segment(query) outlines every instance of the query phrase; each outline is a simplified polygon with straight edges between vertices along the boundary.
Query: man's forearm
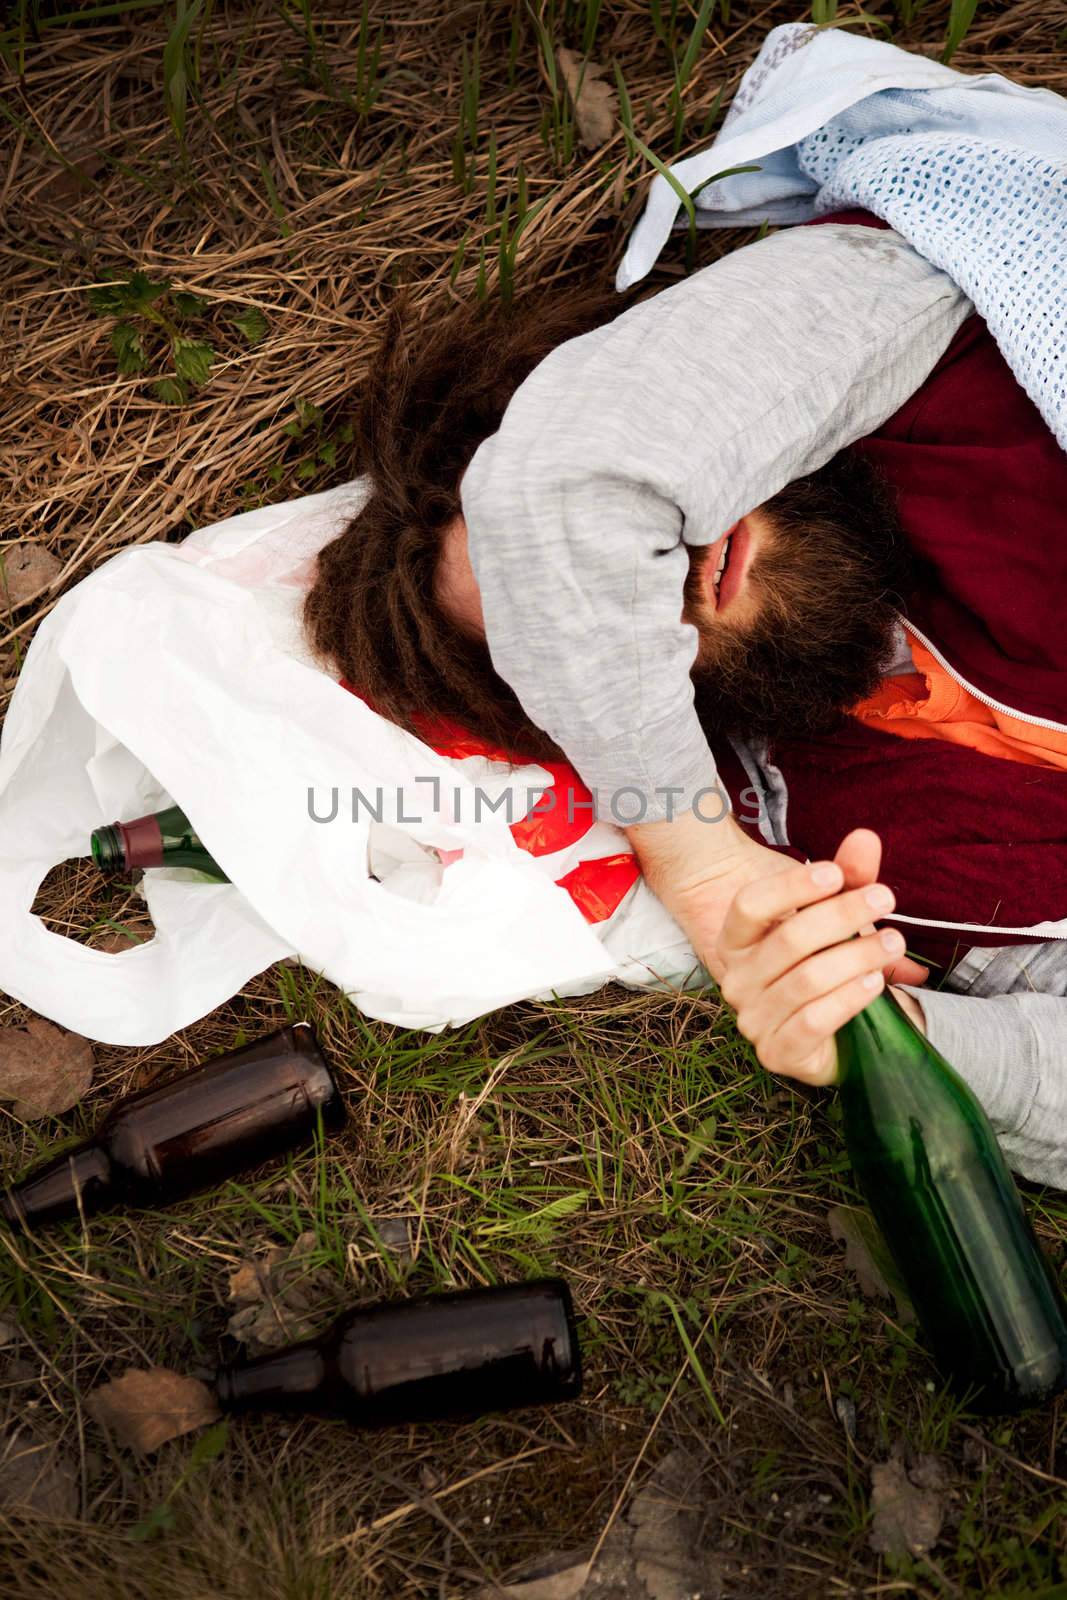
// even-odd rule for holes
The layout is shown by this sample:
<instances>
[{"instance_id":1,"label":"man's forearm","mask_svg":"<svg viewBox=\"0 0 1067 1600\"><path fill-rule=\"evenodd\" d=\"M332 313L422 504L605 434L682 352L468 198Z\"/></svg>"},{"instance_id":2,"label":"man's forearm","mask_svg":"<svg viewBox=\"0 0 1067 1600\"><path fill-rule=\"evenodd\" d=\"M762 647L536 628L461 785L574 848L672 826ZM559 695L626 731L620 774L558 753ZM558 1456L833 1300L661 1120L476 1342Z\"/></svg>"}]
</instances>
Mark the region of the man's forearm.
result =
<instances>
[{"instance_id":1,"label":"man's forearm","mask_svg":"<svg viewBox=\"0 0 1067 1600\"><path fill-rule=\"evenodd\" d=\"M674 820L633 826L625 830L638 858L646 881L683 929L707 970L718 979L722 972L716 946L724 918L737 891L747 883L790 864L790 856L751 840L728 811L709 821L691 810L678 815Z\"/></svg>"}]
</instances>

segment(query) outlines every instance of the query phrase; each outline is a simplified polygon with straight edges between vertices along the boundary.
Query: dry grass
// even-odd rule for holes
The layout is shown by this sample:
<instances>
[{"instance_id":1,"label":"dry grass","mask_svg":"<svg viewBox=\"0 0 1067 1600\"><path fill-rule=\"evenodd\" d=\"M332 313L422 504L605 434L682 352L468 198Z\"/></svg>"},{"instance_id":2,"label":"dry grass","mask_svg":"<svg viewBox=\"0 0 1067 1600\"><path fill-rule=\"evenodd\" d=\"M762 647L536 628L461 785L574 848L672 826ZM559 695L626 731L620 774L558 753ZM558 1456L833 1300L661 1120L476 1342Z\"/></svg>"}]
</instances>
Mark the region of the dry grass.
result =
<instances>
[{"instance_id":1,"label":"dry grass","mask_svg":"<svg viewBox=\"0 0 1067 1600\"><path fill-rule=\"evenodd\" d=\"M296 465L284 428L297 395L337 417L360 382L365 352L394 282L412 283L421 313L475 292L478 240L485 229L486 130L496 131L501 195L524 163L531 204L547 199L519 245L518 284L563 283L618 257L648 188L640 157L625 164L624 134L556 171L539 133L547 89L531 26L524 24L513 89L506 86L511 4L457 5L442 23L437 6L372 9L384 29L381 93L363 122L339 97L355 94L359 23L346 7L316 6L314 56L280 6L221 7L212 17L200 49L200 102L189 106L184 155L165 112L162 17L134 11L121 26L56 27L26 49L24 77L6 71L6 154L0 173L5 398L1 537L44 542L62 565L52 584L20 609L1 638L8 692L17 657L55 596L119 547L180 535L233 512L243 483L260 481L277 460ZM118 378L108 339L109 323L88 313L84 290L138 269L208 298L211 312L197 328L213 336L220 355L210 385L187 407L163 406L140 377ZM963 70L1002 70L1025 82L1067 87L1056 6L1025 1L988 7L955 59ZM642 3L604 7L597 52L623 66L640 136L657 149L667 148L673 80ZM688 128L698 129L721 88L726 103L770 25L796 15L786 7L735 8L729 29L716 22L684 94ZM460 45L481 37L481 149L478 180L466 196L453 179L451 150L460 104ZM258 306L268 319L268 337L249 351L227 323L227 313ZM930 5L900 43L942 40L946 7ZM700 237L702 262L739 241L722 232ZM652 279L657 287L681 270L677 244ZM447 283L458 244L469 228L472 238L454 284ZM271 493L293 492L289 475Z\"/></svg>"},{"instance_id":2,"label":"dry grass","mask_svg":"<svg viewBox=\"0 0 1067 1600\"><path fill-rule=\"evenodd\" d=\"M37 1138L88 1125L118 1092L301 1014L313 1019L348 1088L353 1122L333 1145L158 1216L107 1218L2 1252L0 1316L16 1316L23 1342L0 1352L0 1395L9 1413L61 1441L75 1467L80 1510L74 1520L11 1517L0 1536L0 1592L22 1597L264 1600L460 1593L551 1548L589 1547L668 1446L711 1452L695 1494L727 1596L1010 1593L1063 1581L1067 1477L1058 1412L974 1431L937 1391L922 1353L883 1309L859 1301L824 1228L826 1205L851 1195L831 1103L769 1083L709 1001L602 994L564 1007L519 1006L455 1035L431 1039L365 1023L312 975L276 968L226 1007L153 1050L98 1049L98 1082L87 1105ZM519 242L515 288L572 281L616 263L643 204L649 175L620 132L603 149L555 156L550 91L528 11L500 0L444 8L369 6L371 35L382 29L379 95L360 115L359 22L350 5L215 5L198 39L182 142L168 115L163 51L173 16L156 8L49 28L6 53L0 169L4 421L2 531L6 540L45 546L60 563L54 579L6 615L0 671L6 701L32 631L58 595L118 548L183 533L268 498L284 498L351 477L342 424L393 285L412 283L421 314L474 295L497 290L498 237L487 218L488 132L495 132L498 197L516 193L520 160L538 213ZM584 1399L558 1412L486 1419L467 1427L395 1431L370 1444L331 1423L242 1422L219 1458L182 1480L189 1440L139 1465L102 1437L82 1409L88 1389L128 1364L208 1365L225 1345L226 1270L254 1238L287 1241L310 1225L335 1276L337 1304L390 1292L564 1270L576 1289L589 1371ZM164 369L119 376L106 319L91 312L85 291L140 270L208 301L190 329L217 352L211 379L182 406L161 404L150 384ZM945 1536L932 1557L889 1570L867 1547L869 1468L898 1438L943 1458L951 1485ZM1062 13L1040 0L985 5L953 64L1067 90ZM645 3L607 0L593 55L621 64L642 141L669 155L674 122L672 65ZM684 152L701 146L719 90L727 101L770 26L800 13L735 2L728 25L716 17L684 92ZM40 903L52 925L94 940L146 929L136 898L76 866L54 874ZM469 193L453 174L453 146L474 37L480 49L479 150ZM368 1218L407 1217L418 1248L402 1269L376 1243ZM945 35L948 5L931 0L897 42L934 52ZM579 47L585 6L539 7L556 42ZM0 1131L5 1172L32 1156L36 1136L5 1114ZM1067 1236L1064 1205L1042 1196L1037 1224L1050 1242ZM683 272L683 241L675 238L649 282L650 292ZM131 1534L169 1496L175 1527L145 1540ZM230 319L253 307L266 317L266 337L250 346ZM751 235L701 234L701 264ZM679 57L698 6L677 7ZM842 1430L840 1400L857 1406L856 1441Z\"/></svg>"}]
</instances>

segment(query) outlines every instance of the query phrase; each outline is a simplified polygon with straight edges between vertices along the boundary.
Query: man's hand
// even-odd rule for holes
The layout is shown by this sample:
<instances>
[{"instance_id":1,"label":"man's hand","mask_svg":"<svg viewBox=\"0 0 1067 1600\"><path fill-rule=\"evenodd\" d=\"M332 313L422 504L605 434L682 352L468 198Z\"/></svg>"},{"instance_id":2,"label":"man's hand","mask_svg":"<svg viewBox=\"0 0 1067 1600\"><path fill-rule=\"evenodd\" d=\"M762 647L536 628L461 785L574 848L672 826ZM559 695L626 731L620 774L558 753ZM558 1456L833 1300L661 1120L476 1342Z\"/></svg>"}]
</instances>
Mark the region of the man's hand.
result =
<instances>
[{"instance_id":1,"label":"man's hand","mask_svg":"<svg viewBox=\"0 0 1067 1600\"><path fill-rule=\"evenodd\" d=\"M892 890L876 881L881 854L881 840L869 830L853 830L840 845L834 861L785 866L742 887L727 913L717 949L722 963L721 993L736 1011L739 1031L753 1043L766 1069L819 1086L833 1082L837 1072L835 1032L860 1011L885 987L887 969L913 984L922 970L904 956L905 940L895 928L874 932L872 918L886 916L895 906ZM922 1025L921 1009L910 996L904 996L909 1014Z\"/></svg>"},{"instance_id":2,"label":"man's hand","mask_svg":"<svg viewBox=\"0 0 1067 1600\"><path fill-rule=\"evenodd\" d=\"M686 933L705 967L719 981L725 967L717 946L728 911L738 891L747 884L791 868L792 860L753 840L729 813L713 824L686 811L670 821L631 825L626 831L648 883ZM882 848L877 835L862 829L849 834L835 857L845 874L850 888L876 880ZM926 981L926 969L904 956L889 968L888 976L897 982L916 985Z\"/></svg>"}]
</instances>

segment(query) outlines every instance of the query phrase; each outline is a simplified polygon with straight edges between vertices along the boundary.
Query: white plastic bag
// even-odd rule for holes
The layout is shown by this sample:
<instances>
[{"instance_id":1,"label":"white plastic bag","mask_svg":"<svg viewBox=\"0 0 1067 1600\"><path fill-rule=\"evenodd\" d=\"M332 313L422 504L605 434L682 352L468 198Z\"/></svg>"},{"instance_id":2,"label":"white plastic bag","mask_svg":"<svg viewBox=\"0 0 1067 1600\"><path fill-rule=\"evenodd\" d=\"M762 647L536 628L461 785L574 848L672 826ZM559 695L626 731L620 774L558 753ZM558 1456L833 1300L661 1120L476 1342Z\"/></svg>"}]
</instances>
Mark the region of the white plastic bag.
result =
<instances>
[{"instance_id":1,"label":"white plastic bag","mask_svg":"<svg viewBox=\"0 0 1067 1600\"><path fill-rule=\"evenodd\" d=\"M516 845L504 813L474 807L474 788L505 784L528 802L548 781L540 767L500 776L493 762L449 760L372 712L311 660L301 633L299 613L317 550L343 527L368 493L364 479L336 490L238 516L193 534L180 546L153 544L120 552L60 600L31 643L8 715L0 757L0 987L44 1016L89 1037L124 1045L155 1043L224 1002L264 967L290 954L327 976L371 1016L413 1027L440 1029L526 996L587 991L614 976L628 982L695 981L702 976L679 929L640 882L607 922L591 928L556 879L583 853L626 849L622 832L601 822L563 856L534 857ZM192 883L162 868L144 875L155 938L116 954L94 951L45 929L30 909L41 881L55 863L88 853L91 829L170 805L180 804L231 883ZM352 791L370 801L352 813Z\"/></svg>"}]
</instances>

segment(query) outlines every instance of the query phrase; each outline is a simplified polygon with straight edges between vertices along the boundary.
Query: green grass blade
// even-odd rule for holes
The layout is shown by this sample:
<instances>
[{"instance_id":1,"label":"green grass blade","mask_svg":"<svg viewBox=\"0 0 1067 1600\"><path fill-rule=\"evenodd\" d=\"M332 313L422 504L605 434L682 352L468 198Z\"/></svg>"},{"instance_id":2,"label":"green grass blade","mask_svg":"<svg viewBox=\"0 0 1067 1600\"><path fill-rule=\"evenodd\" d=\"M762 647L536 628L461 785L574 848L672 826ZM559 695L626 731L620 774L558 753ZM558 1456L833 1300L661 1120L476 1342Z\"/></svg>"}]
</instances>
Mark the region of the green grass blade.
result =
<instances>
[{"instance_id":1,"label":"green grass blade","mask_svg":"<svg viewBox=\"0 0 1067 1600\"><path fill-rule=\"evenodd\" d=\"M496 206L497 160L496 147L496 132L494 127L490 131L488 154L487 191L486 210L486 226L491 229L495 226L497 221Z\"/></svg>"},{"instance_id":2,"label":"green grass blade","mask_svg":"<svg viewBox=\"0 0 1067 1600\"><path fill-rule=\"evenodd\" d=\"M718 1423L725 1428L726 1420L711 1388L709 1381L697 1354L696 1346L690 1337L686 1329L678 1307L672 1296L662 1292L660 1297L667 1306L673 1319L692 1371L698 1382Z\"/></svg>"},{"instance_id":3,"label":"green grass blade","mask_svg":"<svg viewBox=\"0 0 1067 1600\"><path fill-rule=\"evenodd\" d=\"M594 50L599 23L602 0L587 0L582 36L582 50L584 55L589 56Z\"/></svg>"},{"instance_id":4,"label":"green grass blade","mask_svg":"<svg viewBox=\"0 0 1067 1600\"><path fill-rule=\"evenodd\" d=\"M187 98L189 75L187 52L189 33L203 7L204 0L178 0L175 21L168 36L163 53L163 68L164 88L168 114L180 143L184 143Z\"/></svg>"},{"instance_id":5,"label":"green grass blade","mask_svg":"<svg viewBox=\"0 0 1067 1600\"><path fill-rule=\"evenodd\" d=\"M147 9L163 9L168 0L118 0L118 3L107 4L59 13L51 16L36 16L33 33L70 24L121 18L131 12ZM23 18L18 26L7 29L0 34L0 45L11 43L25 43L25 22Z\"/></svg>"},{"instance_id":6,"label":"green grass blade","mask_svg":"<svg viewBox=\"0 0 1067 1600\"><path fill-rule=\"evenodd\" d=\"M700 182L691 192L693 198L700 194L707 185L735 175L750 172L756 172L762 170L759 165L744 165L722 170Z\"/></svg>"},{"instance_id":7,"label":"green grass blade","mask_svg":"<svg viewBox=\"0 0 1067 1600\"><path fill-rule=\"evenodd\" d=\"M678 84L679 92L684 88L689 79L705 36L713 16L717 0L704 0L695 23L678 71Z\"/></svg>"},{"instance_id":8,"label":"green grass blade","mask_svg":"<svg viewBox=\"0 0 1067 1600\"><path fill-rule=\"evenodd\" d=\"M287 238L291 236L292 229L281 201L271 172L264 159L260 157L258 161L259 170L267 191L270 207L278 221L280 230L283 236Z\"/></svg>"},{"instance_id":9,"label":"green grass blade","mask_svg":"<svg viewBox=\"0 0 1067 1600\"><path fill-rule=\"evenodd\" d=\"M460 241L454 256L453 262L449 277L449 286L453 286L462 266L468 240L472 230L468 227Z\"/></svg>"},{"instance_id":10,"label":"green grass blade","mask_svg":"<svg viewBox=\"0 0 1067 1600\"><path fill-rule=\"evenodd\" d=\"M966 35L974 19L977 10L978 0L951 0L949 24L941 59L942 63L948 63Z\"/></svg>"},{"instance_id":11,"label":"green grass blade","mask_svg":"<svg viewBox=\"0 0 1067 1600\"><path fill-rule=\"evenodd\" d=\"M512 23L507 60L507 86L510 91L514 86L516 61L521 37L520 20L520 12L516 9L512 17Z\"/></svg>"},{"instance_id":12,"label":"green grass blade","mask_svg":"<svg viewBox=\"0 0 1067 1600\"><path fill-rule=\"evenodd\" d=\"M620 120L622 124L627 145L627 158L632 158L636 152L634 140L632 105L620 67L616 59L613 67L620 108Z\"/></svg>"},{"instance_id":13,"label":"green grass blade","mask_svg":"<svg viewBox=\"0 0 1067 1600\"><path fill-rule=\"evenodd\" d=\"M701 128L699 137L703 139L707 138L719 115L724 97L726 86L725 82L720 86L705 118Z\"/></svg>"},{"instance_id":14,"label":"green grass blade","mask_svg":"<svg viewBox=\"0 0 1067 1600\"><path fill-rule=\"evenodd\" d=\"M659 159L630 128L629 135L637 149L664 178L677 195L689 218L689 230L687 238L687 268L692 271L695 255L696 215L692 197L661 159ZM713 175L699 184L693 194L698 193L709 184L740 172L762 170L757 166L732 168ZM617 80L621 83L621 73L615 63Z\"/></svg>"}]
</instances>

